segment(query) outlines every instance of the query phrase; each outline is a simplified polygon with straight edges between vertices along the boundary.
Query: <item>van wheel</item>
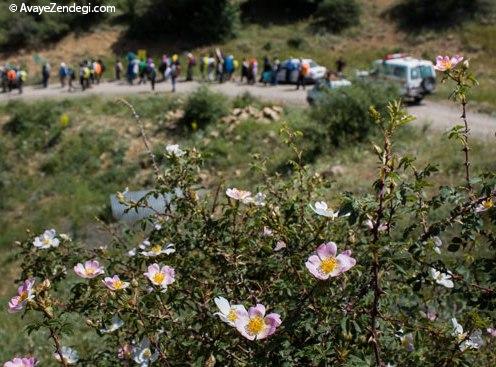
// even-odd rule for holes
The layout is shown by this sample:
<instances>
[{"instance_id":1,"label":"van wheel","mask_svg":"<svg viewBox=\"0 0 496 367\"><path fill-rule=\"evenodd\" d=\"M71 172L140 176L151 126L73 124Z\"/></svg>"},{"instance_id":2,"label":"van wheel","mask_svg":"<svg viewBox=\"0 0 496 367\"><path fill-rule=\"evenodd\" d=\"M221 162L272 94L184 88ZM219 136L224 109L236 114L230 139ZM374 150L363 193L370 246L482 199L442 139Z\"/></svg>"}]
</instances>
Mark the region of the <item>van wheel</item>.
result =
<instances>
[{"instance_id":1,"label":"van wheel","mask_svg":"<svg viewBox=\"0 0 496 367\"><path fill-rule=\"evenodd\" d=\"M433 92L435 88L436 82L434 78L432 77L426 77L428 78L424 78L421 83L421 86L425 94L429 94Z\"/></svg>"},{"instance_id":2,"label":"van wheel","mask_svg":"<svg viewBox=\"0 0 496 367\"><path fill-rule=\"evenodd\" d=\"M415 97L414 100L414 104L418 105L419 104L420 104L423 99L423 97Z\"/></svg>"}]
</instances>

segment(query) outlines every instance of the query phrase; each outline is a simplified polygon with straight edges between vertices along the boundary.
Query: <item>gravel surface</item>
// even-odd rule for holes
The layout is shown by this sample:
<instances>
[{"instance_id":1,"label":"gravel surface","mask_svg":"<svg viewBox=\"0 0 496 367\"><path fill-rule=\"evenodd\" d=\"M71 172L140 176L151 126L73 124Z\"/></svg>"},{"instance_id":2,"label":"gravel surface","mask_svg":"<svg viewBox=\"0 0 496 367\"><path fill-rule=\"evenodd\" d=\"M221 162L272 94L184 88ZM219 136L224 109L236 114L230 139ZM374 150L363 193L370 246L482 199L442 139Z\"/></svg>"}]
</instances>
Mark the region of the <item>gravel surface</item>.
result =
<instances>
[{"instance_id":1,"label":"gravel surface","mask_svg":"<svg viewBox=\"0 0 496 367\"><path fill-rule=\"evenodd\" d=\"M136 85L130 86L123 82L109 82L94 86L83 92L79 89L68 93L67 88L62 89L59 84L53 84L47 89L29 86L24 88L24 93L20 95L16 91L0 94L0 102L17 99L30 100L49 98L70 98L88 95L123 96L131 94L150 94L150 85ZM306 91L298 90L292 85L269 86L240 84L233 81L221 84L210 84L211 89L232 97L239 95L247 91L260 98L288 105L297 105L306 106ZM422 125L428 124L434 129L442 132L446 131L455 124L461 124L460 116L461 112L459 106L449 102L441 103L427 100L418 105L408 107L409 112L417 117L415 124ZM468 118L472 135L482 139L494 139L496 130L496 118L489 115L473 112L468 109ZM197 89L202 84L195 82L178 82L177 87L178 94L187 94ZM155 93L162 93L171 94L171 83L157 83Z\"/></svg>"}]
</instances>

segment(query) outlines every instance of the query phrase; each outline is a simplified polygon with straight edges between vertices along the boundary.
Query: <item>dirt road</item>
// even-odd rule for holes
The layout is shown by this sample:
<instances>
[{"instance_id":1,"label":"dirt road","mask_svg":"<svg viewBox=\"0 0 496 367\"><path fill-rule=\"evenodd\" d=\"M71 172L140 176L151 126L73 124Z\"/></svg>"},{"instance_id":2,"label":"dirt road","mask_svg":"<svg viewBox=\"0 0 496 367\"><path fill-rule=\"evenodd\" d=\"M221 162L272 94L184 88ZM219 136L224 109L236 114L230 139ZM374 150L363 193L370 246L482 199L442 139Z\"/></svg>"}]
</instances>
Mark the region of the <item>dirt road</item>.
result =
<instances>
[{"instance_id":1,"label":"dirt road","mask_svg":"<svg viewBox=\"0 0 496 367\"><path fill-rule=\"evenodd\" d=\"M68 93L67 88L62 89L59 84L52 84L49 88L45 89L38 87L25 87L22 96L15 91L8 94L0 94L0 102L19 99L28 100L34 100L47 98L54 99L72 98L90 95L113 96L123 96L133 94L141 94L145 95L151 93L149 85L138 85L130 86L123 82L103 83L83 92L79 89ZM229 82L221 84L210 84L210 88L231 97L247 92L260 98L288 105L297 105L306 106L306 91L301 90L297 91L293 85L267 86L258 85L250 86L243 84ZM430 124L433 129L443 132L455 124L461 124L459 107L449 102L443 103L424 101L421 105L408 107L409 112L417 117L415 124L421 125ZM473 136L483 139L494 139L496 130L496 118L488 115L473 112L469 109L467 113ZM177 86L177 92L187 94L197 89L201 83L193 82L179 82ZM171 94L171 83L157 83L155 93L162 93Z\"/></svg>"}]
</instances>

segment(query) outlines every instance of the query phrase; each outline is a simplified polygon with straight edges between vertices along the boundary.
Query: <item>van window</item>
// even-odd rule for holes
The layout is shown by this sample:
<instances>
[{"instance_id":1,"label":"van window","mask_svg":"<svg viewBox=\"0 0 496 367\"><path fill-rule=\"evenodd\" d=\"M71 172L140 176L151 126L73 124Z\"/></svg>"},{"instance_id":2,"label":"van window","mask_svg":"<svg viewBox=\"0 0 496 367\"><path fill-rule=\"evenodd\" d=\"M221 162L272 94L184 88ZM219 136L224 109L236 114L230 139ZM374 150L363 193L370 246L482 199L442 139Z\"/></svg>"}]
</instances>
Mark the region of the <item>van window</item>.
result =
<instances>
[{"instance_id":1,"label":"van window","mask_svg":"<svg viewBox=\"0 0 496 367\"><path fill-rule=\"evenodd\" d=\"M420 74L422 78L433 77L435 76L433 70L431 66L425 65L421 65L420 68Z\"/></svg>"},{"instance_id":2,"label":"van window","mask_svg":"<svg viewBox=\"0 0 496 367\"><path fill-rule=\"evenodd\" d=\"M391 74L397 77L404 78L405 78L407 74L407 70L405 66L392 66L392 72Z\"/></svg>"},{"instance_id":3,"label":"van window","mask_svg":"<svg viewBox=\"0 0 496 367\"><path fill-rule=\"evenodd\" d=\"M412 68L410 74L411 72L411 79L416 79L420 78L420 72L419 68Z\"/></svg>"}]
</instances>

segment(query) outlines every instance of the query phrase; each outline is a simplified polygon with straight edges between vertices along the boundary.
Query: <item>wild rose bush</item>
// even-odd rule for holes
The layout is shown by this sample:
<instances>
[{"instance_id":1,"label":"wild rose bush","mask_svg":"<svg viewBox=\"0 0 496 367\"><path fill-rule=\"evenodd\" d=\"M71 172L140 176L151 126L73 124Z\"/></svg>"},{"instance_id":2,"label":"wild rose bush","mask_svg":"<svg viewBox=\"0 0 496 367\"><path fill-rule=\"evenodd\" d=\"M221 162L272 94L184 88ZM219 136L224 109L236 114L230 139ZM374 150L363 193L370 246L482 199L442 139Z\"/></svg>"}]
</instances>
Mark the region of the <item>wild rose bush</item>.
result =
<instances>
[{"instance_id":1,"label":"wild rose bush","mask_svg":"<svg viewBox=\"0 0 496 367\"><path fill-rule=\"evenodd\" d=\"M495 324L495 237L492 231L495 223L496 178L494 171L471 176L469 159L468 126L455 126L449 135L461 142L465 157L466 180L458 186L431 188L430 178L437 170L433 162L421 168L411 156L399 156L394 149L394 132L412 120L397 102L389 104L387 116L371 109L371 114L383 133L383 141L373 145L377 160L377 176L368 194L359 196L348 193L330 197L330 183L297 160L292 162L293 174L288 178L268 176L264 159L256 159L252 169L265 173L264 183L255 188L235 188L224 184L211 191L204 188L199 174L203 159L200 152L175 145L165 147L162 168L149 150L156 177L156 187L146 195L166 197L166 210L144 219L139 225L120 231L109 229L113 237L106 247L92 248L50 229L19 244L20 287L7 306L12 313L32 313L36 320L26 326L27 331L46 330L53 349L53 360L65 365L96 366L134 365L251 366L312 366L332 364L350 366L448 366L493 365L496 359L494 350ZM474 82L468 71L468 64L441 58L437 66L456 83L454 98L462 104L464 123L468 91ZM92 329L95 337L91 352L82 353L78 345L67 345L66 334L84 327ZM22 351L4 366L32 366L50 364L50 358ZM301 134L284 128L286 143L301 157L297 144ZM130 211L147 206L146 197L137 202L128 201L123 193L117 195Z\"/></svg>"}]
</instances>

